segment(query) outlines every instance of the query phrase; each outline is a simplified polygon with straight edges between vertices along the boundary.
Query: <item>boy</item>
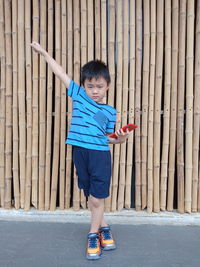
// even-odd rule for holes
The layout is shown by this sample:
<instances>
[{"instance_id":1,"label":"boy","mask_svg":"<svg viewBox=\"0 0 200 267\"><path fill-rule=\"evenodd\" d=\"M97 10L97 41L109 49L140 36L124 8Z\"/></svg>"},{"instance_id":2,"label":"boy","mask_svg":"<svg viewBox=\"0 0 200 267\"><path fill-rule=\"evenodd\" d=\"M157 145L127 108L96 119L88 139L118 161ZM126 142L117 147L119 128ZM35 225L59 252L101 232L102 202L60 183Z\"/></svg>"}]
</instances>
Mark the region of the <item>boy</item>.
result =
<instances>
[{"instance_id":1,"label":"boy","mask_svg":"<svg viewBox=\"0 0 200 267\"><path fill-rule=\"evenodd\" d=\"M129 137L129 132L116 131L117 139L111 138L108 135L113 132L116 119L116 110L112 107L103 103L104 98L108 89L110 82L110 75L107 67L103 62L96 60L89 62L82 67L81 74L81 81L82 87L74 83L59 64L37 43L33 42L31 45L35 51L41 54L49 65L54 73L65 85L68 89L68 95L73 99L73 110L71 124L66 143L73 146L73 161L76 167L78 178L78 184L79 188L84 190L85 197L88 197L88 202L91 212L91 226L88 235L88 243L86 255L87 259L98 259L101 257L102 249L107 250L115 249L116 245L113 239L110 228L106 223L103 216L104 210L104 199L109 196L109 192L111 173L111 157L108 143L115 144L123 143Z\"/></svg>"}]
</instances>

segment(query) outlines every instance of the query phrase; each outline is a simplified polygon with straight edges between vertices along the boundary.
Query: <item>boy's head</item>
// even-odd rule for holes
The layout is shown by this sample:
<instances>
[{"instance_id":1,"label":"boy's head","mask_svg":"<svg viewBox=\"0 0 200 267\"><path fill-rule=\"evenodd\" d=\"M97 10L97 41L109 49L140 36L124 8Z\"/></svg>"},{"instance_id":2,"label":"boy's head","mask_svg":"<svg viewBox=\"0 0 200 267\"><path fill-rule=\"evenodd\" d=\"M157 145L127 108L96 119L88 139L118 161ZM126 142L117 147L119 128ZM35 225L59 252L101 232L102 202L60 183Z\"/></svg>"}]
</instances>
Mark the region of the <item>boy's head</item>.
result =
<instances>
[{"instance_id":1,"label":"boy's head","mask_svg":"<svg viewBox=\"0 0 200 267\"><path fill-rule=\"evenodd\" d=\"M109 71L107 67L104 63L99 60L94 60L87 63L82 67L81 72L81 83L84 87L87 95L91 98L96 102L99 103L103 103L103 99L105 96L108 89L108 87L110 83L110 76Z\"/></svg>"},{"instance_id":2,"label":"boy's head","mask_svg":"<svg viewBox=\"0 0 200 267\"><path fill-rule=\"evenodd\" d=\"M91 61L90 61L83 66L81 70L81 83L84 87L85 81L85 80L89 80L89 81L94 78L97 79L101 77L104 78L108 85L109 85L111 80L108 68L105 64L105 63L99 60L93 60Z\"/></svg>"}]
</instances>

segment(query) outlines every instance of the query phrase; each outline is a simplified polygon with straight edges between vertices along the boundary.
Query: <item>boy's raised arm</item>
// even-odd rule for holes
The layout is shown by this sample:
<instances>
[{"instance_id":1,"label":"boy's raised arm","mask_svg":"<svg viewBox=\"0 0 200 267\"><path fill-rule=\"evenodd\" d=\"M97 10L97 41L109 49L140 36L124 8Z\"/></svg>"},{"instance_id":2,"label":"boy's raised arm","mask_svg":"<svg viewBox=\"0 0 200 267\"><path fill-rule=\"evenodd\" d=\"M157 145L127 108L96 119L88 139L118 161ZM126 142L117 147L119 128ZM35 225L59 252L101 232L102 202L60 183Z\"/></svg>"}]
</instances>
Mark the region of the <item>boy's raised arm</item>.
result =
<instances>
[{"instance_id":1,"label":"boy's raised arm","mask_svg":"<svg viewBox=\"0 0 200 267\"><path fill-rule=\"evenodd\" d=\"M35 42L32 42L31 45L35 51L42 55L56 76L64 83L67 88L69 88L70 83L71 79L70 78L66 73L64 69L50 56L47 51L42 48L39 43Z\"/></svg>"}]
</instances>

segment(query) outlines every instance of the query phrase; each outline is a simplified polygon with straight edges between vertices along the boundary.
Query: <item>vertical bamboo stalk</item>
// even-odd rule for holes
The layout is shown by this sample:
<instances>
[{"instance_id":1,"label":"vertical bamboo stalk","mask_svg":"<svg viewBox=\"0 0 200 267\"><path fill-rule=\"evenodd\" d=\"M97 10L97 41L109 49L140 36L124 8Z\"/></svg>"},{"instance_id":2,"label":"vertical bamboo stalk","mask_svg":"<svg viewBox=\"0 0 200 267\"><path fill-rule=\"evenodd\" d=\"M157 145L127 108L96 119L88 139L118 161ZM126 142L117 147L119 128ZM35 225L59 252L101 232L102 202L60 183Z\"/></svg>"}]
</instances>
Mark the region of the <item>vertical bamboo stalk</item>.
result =
<instances>
[{"instance_id":1,"label":"vertical bamboo stalk","mask_svg":"<svg viewBox=\"0 0 200 267\"><path fill-rule=\"evenodd\" d=\"M162 78L163 62L163 41L164 13L164 1L162 0L157 2L157 37L156 64L156 71L155 92L155 96L154 125L154 212L159 212L160 210L160 148L161 128L160 130L161 124L161 108L162 86L162 82L163 76Z\"/></svg>"},{"instance_id":2,"label":"vertical bamboo stalk","mask_svg":"<svg viewBox=\"0 0 200 267\"><path fill-rule=\"evenodd\" d=\"M65 161L66 161L65 157L66 149L65 145L66 129L66 88L64 84L62 82L61 87L61 122L60 151L60 173L59 194L59 208L63 210L65 206ZM66 61L67 45L66 40L67 42L67 34L66 30L67 26L66 2L67 1L63 0L61 2L61 12L62 16L61 20L62 44L62 55L61 62L63 69L66 69Z\"/></svg>"},{"instance_id":3,"label":"vertical bamboo stalk","mask_svg":"<svg viewBox=\"0 0 200 267\"><path fill-rule=\"evenodd\" d=\"M46 121L46 63L43 57L40 57L40 67L39 88L39 210L44 210L45 194L44 196L45 188L45 153L46 147L45 149ZM46 50L46 1L40 1L40 43L42 47Z\"/></svg>"},{"instance_id":4,"label":"vertical bamboo stalk","mask_svg":"<svg viewBox=\"0 0 200 267\"><path fill-rule=\"evenodd\" d=\"M150 67L149 88L149 100L148 121L148 162L147 167L148 171L147 176L148 174L148 190L147 209L147 213L151 213L153 209L153 151L153 138L154 134L153 134L154 112L154 100L155 78L155 71L156 49L156 0L152 0L151 3L151 22L150 20L151 27L150 32L151 30L151 35L150 62Z\"/></svg>"},{"instance_id":5,"label":"vertical bamboo stalk","mask_svg":"<svg viewBox=\"0 0 200 267\"><path fill-rule=\"evenodd\" d=\"M116 31L115 22L116 15L115 10L115 4L116 6L115 0L109 0L108 4L109 8L109 13L108 20L109 18L108 25L108 33L109 31L108 38L108 64L110 73L111 81L109 88L108 95L108 105L114 106L115 85L115 29Z\"/></svg>"},{"instance_id":6,"label":"vertical bamboo stalk","mask_svg":"<svg viewBox=\"0 0 200 267\"><path fill-rule=\"evenodd\" d=\"M187 2L187 47L186 54L187 58L186 59L186 133L185 131L186 135L185 143L186 141L185 164L185 211L190 213L191 212L192 192L192 162L193 130L193 77L193 73L194 51L194 4L195 6L194 0L192 0Z\"/></svg>"},{"instance_id":7,"label":"vertical bamboo stalk","mask_svg":"<svg viewBox=\"0 0 200 267\"><path fill-rule=\"evenodd\" d=\"M46 140L46 153L45 174L45 210L49 210L50 204L50 187L51 167L51 162L52 162L51 158L52 152L51 154L52 133L52 96L53 86L52 82L53 75L51 70L49 66L47 66L47 119ZM47 40L48 52L50 56L53 56L53 12L54 14L53 5L53 0L49 0L48 3L48 38Z\"/></svg>"},{"instance_id":8,"label":"vertical bamboo stalk","mask_svg":"<svg viewBox=\"0 0 200 267\"><path fill-rule=\"evenodd\" d=\"M129 106L128 113L129 111L128 118L128 122L130 123L134 123L134 109L135 79L135 1L130 1L130 39L129 43L130 47L129 62L130 62L129 77L128 76L129 82ZM134 136L132 133L131 135L128 139L127 154L127 164L126 175L125 196L125 208L128 209L131 207L131 182L132 178L133 158L133 142Z\"/></svg>"},{"instance_id":9,"label":"vertical bamboo stalk","mask_svg":"<svg viewBox=\"0 0 200 267\"><path fill-rule=\"evenodd\" d=\"M94 1L95 9L95 17L94 15L95 21L95 59L100 59L101 57L101 24L100 26L101 22L101 14L100 16L101 12L101 5L100 0L96 0Z\"/></svg>"},{"instance_id":10,"label":"vertical bamboo stalk","mask_svg":"<svg viewBox=\"0 0 200 267\"><path fill-rule=\"evenodd\" d=\"M166 210L166 204L167 188L168 166L169 143L169 136L170 114L170 101L171 79L171 0L166 0L165 3L165 60L164 89L164 101L163 128L163 134L162 149L161 170L160 195L161 193L160 200L160 206L161 210Z\"/></svg>"},{"instance_id":11,"label":"vertical bamboo stalk","mask_svg":"<svg viewBox=\"0 0 200 267\"><path fill-rule=\"evenodd\" d=\"M81 66L83 66L87 61L87 5L86 0L82 0L84 1L81 1ZM86 198L85 198L83 190L81 190L81 207L85 209L87 205L86 204Z\"/></svg>"},{"instance_id":12,"label":"vertical bamboo stalk","mask_svg":"<svg viewBox=\"0 0 200 267\"><path fill-rule=\"evenodd\" d=\"M123 67L123 71L122 78L123 82L122 87L122 125L126 125L127 123L127 117L128 95L128 64L129 58L128 54L129 44L129 2L127 0L123 1L123 59L123 63L122 61ZM118 197L118 210L122 210L124 206L124 201L125 197L124 195L125 191L125 187L126 159L126 142L125 142L121 145L120 162L119 182Z\"/></svg>"},{"instance_id":13,"label":"vertical bamboo stalk","mask_svg":"<svg viewBox=\"0 0 200 267\"><path fill-rule=\"evenodd\" d=\"M142 93L142 126L141 133L142 137L141 144L142 148L141 153L141 169L142 189L142 209L144 209L147 205L147 129L148 107L148 103L149 81L149 72L150 50L149 52L150 46L150 5L149 0L145 0L143 4L144 14L144 39L143 66L143 72Z\"/></svg>"},{"instance_id":14,"label":"vertical bamboo stalk","mask_svg":"<svg viewBox=\"0 0 200 267\"><path fill-rule=\"evenodd\" d=\"M18 50L17 41L17 1L15 0L13 1L12 2L12 40L13 40L12 44L12 48L13 72L13 86L12 84L13 90L13 115L12 113L13 119L13 180L14 200L14 204L16 209L19 209L20 207L19 176L19 159L18 155L19 149L19 144L18 123L18 93L17 95L18 87L17 88L18 80L18 63L17 48Z\"/></svg>"},{"instance_id":15,"label":"vertical bamboo stalk","mask_svg":"<svg viewBox=\"0 0 200 267\"><path fill-rule=\"evenodd\" d=\"M87 0L88 16L88 36L87 34L88 40L88 61L93 60L94 58L94 5L93 0Z\"/></svg>"},{"instance_id":16,"label":"vertical bamboo stalk","mask_svg":"<svg viewBox=\"0 0 200 267\"><path fill-rule=\"evenodd\" d=\"M38 206L38 153L38 146L39 142L38 137L39 133L38 126L38 116L39 112L38 101L38 90L39 86L38 81L39 69L38 58L38 54L33 52L32 59L33 57L33 64L32 68L33 72L33 83L32 87L33 91L32 113L33 117L32 134L32 203L35 208L39 207ZM32 4L33 4L32 8L33 16L33 23L32 27L33 29L32 38L33 40L38 42L39 40L39 4L38 0L33 0Z\"/></svg>"},{"instance_id":17,"label":"vertical bamboo stalk","mask_svg":"<svg viewBox=\"0 0 200 267\"><path fill-rule=\"evenodd\" d=\"M74 4L74 22L73 20L74 26L74 78L75 82L79 84L80 82L80 15L79 4L79 0L75 0L73 4ZM74 183L73 206L74 210L79 210L80 208L80 191L78 188L77 176L74 170Z\"/></svg>"},{"instance_id":18,"label":"vertical bamboo stalk","mask_svg":"<svg viewBox=\"0 0 200 267\"><path fill-rule=\"evenodd\" d=\"M101 60L107 64L107 0L101 0Z\"/></svg>"},{"instance_id":19,"label":"vertical bamboo stalk","mask_svg":"<svg viewBox=\"0 0 200 267\"><path fill-rule=\"evenodd\" d=\"M116 108L117 112L116 117L117 122L116 123L116 128L119 129L121 125L121 107L122 87L122 56L123 46L122 37L123 39L122 32L122 0L118 0L116 8L117 8L116 12L116 16L117 20L116 19L117 25L117 41L116 39L117 45L117 62L118 62L117 66L116 95ZM115 145L114 152L113 173L112 194L112 200L111 209L112 211L116 210L117 199L118 181L119 162L120 150L120 145Z\"/></svg>"},{"instance_id":20,"label":"vertical bamboo stalk","mask_svg":"<svg viewBox=\"0 0 200 267\"><path fill-rule=\"evenodd\" d=\"M6 64L6 99L5 97L6 105L6 130L5 135L6 133L5 152L5 198L4 207L7 209L11 208L11 196L12 174L12 57L12 53L11 26L11 2L10 0L6 0L5 3L4 7L5 17L5 32Z\"/></svg>"},{"instance_id":21,"label":"vertical bamboo stalk","mask_svg":"<svg viewBox=\"0 0 200 267\"><path fill-rule=\"evenodd\" d=\"M108 4L109 8L109 13L108 20L109 18L108 25L108 33L109 31L108 38L108 56L107 54L108 60L108 64L111 80L111 82L109 86L108 95L108 104L114 106L115 85L115 0L109 0ZM105 211L107 212L111 210L112 196L112 187L113 179L111 176L110 195L105 201ZM104 60L104 49L105 45L103 43L103 39L102 42L102 60ZM113 145L110 145L112 160L113 158ZM104 4L103 0L102 1L102 18L103 20L104 6L103 8ZM103 30L102 28L102 39L104 35L106 30L105 29ZM103 21L102 23L102 27L105 27Z\"/></svg>"},{"instance_id":22,"label":"vertical bamboo stalk","mask_svg":"<svg viewBox=\"0 0 200 267\"><path fill-rule=\"evenodd\" d=\"M25 106L25 99L26 95L25 88L25 66L24 61L25 63L24 57L25 59L24 50L24 41L25 37L24 32L24 0L19 0L18 3L18 90L19 112L19 145L20 167L20 190L21 204L21 208L24 208L25 196L25 190L26 168L26 120L25 113L26 115Z\"/></svg>"},{"instance_id":23,"label":"vertical bamboo stalk","mask_svg":"<svg viewBox=\"0 0 200 267\"><path fill-rule=\"evenodd\" d=\"M31 57L31 45L30 47L31 39L31 1L29 0L25 2L25 12L26 16L25 17L25 37L26 47L25 45L26 53L26 99L27 121L27 147L26 156L27 160L26 171L25 195L25 210L29 210L30 208L31 192L31 184L32 162L32 78Z\"/></svg>"},{"instance_id":24,"label":"vertical bamboo stalk","mask_svg":"<svg viewBox=\"0 0 200 267\"><path fill-rule=\"evenodd\" d=\"M186 0L182 0L184 1L180 1L180 5L179 28L179 47L178 76L178 80L177 115L177 183L178 181L177 190L177 198L178 202L177 204L178 208L178 212L183 213L184 213L184 183L185 178L184 165L184 118L185 96L185 57L186 35Z\"/></svg>"},{"instance_id":25,"label":"vertical bamboo stalk","mask_svg":"<svg viewBox=\"0 0 200 267\"><path fill-rule=\"evenodd\" d=\"M56 76L55 81L55 107L54 128L54 134L53 155L53 160L52 173L51 194L50 206L50 210L55 210L56 208L57 193L58 181L59 164L60 142L60 119L61 93L61 83L60 81ZM60 65L61 61L61 29L61 0L56 0L55 5L55 30L56 30L55 34L56 44L55 42L56 56L56 60Z\"/></svg>"},{"instance_id":26,"label":"vertical bamboo stalk","mask_svg":"<svg viewBox=\"0 0 200 267\"><path fill-rule=\"evenodd\" d=\"M177 105L177 90L178 58L178 23L179 5L178 0L174 0L176 1L172 1L172 26L173 24L172 31L172 63L171 61L172 67L172 72L171 80L172 78L171 90L171 97L170 118L171 118L170 123L170 137L169 158L169 162L168 183L167 208L168 212L173 210L174 188L174 182L175 162L175 158L176 136L176 127Z\"/></svg>"},{"instance_id":27,"label":"vertical bamboo stalk","mask_svg":"<svg viewBox=\"0 0 200 267\"><path fill-rule=\"evenodd\" d=\"M136 74L135 95L135 123L140 126L140 121L141 121L140 117L141 115L141 86L142 64L142 1L138 0L136 2ZM141 148L141 130L139 126L135 131L135 209L137 210L141 210L142 205L141 200Z\"/></svg>"},{"instance_id":28,"label":"vertical bamboo stalk","mask_svg":"<svg viewBox=\"0 0 200 267\"><path fill-rule=\"evenodd\" d=\"M73 77L73 18L72 13L73 15L73 10L72 1L68 0L67 5L67 20L68 18L67 25L68 25L67 32L67 42L68 46L67 63L67 72L70 77ZM71 186L72 166L72 146L68 145L67 146L66 166L66 181L65 200L65 208L69 208L70 206L71 190ZM67 116L67 129L69 129L71 120L72 112L72 102L71 98L68 97Z\"/></svg>"},{"instance_id":29,"label":"vertical bamboo stalk","mask_svg":"<svg viewBox=\"0 0 200 267\"><path fill-rule=\"evenodd\" d=\"M200 48L199 50L200 42L200 1L198 0L196 10L197 10L196 23L196 30L195 36L196 34L195 53L195 74L194 95L194 105L193 126L193 156L192 154L193 159L193 163L192 182L192 212L196 212L198 208L198 175L199 169L198 171L199 165L199 149L200 127L200 96Z\"/></svg>"},{"instance_id":30,"label":"vertical bamboo stalk","mask_svg":"<svg viewBox=\"0 0 200 267\"><path fill-rule=\"evenodd\" d=\"M171 117L170 126L170 138L169 159L169 170L168 187L167 204L167 208L168 212L173 210L174 188L174 175L175 167L174 169L175 163L175 155L176 133L176 116L177 104L176 106L177 100L177 77L178 55L178 19L179 5L177 0L172 2L172 26L173 24L172 31L172 75L171 80L172 78L171 100L170 117Z\"/></svg>"},{"instance_id":31,"label":"vertical bamboo stalk","mask_svg":"<svg viewBox=\"0 0 200 267\"><path fill-rule=\"evenodd\" d=\"M4 35L5 27L5 21L4 4L3 0L0 0L0 36L1 40L0 45L0 68L1 66L0 77L0 203L3 208L4 206L4 200L5 180L5 137L6 139L5 130L5 103L5 99L6 91L5 93L6 81L5 79L6 75L6 64L5 59L6 61L5 52L5 33Z\"/></svg>"}]
</instances>

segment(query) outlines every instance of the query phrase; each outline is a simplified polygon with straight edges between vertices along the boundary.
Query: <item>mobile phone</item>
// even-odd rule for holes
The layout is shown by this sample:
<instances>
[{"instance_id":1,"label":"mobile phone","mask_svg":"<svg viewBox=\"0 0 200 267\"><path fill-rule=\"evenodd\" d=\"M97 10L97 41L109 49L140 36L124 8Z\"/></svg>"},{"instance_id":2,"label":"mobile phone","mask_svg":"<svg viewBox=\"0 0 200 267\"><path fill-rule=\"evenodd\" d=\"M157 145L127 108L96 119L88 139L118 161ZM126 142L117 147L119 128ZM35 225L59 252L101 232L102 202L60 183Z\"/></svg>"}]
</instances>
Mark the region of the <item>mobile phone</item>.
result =
<instances>
[{"instance_id":1,"label":"mobile phone","mask_svg":"<svg viewBox=\"0 0 200 267\"><path fill-rule=\"evenodd\" d=\"M127 132L126 131L128 128L129 132L133 130L139 126L135 124L128 124L124 126L119 130L123 130L123 132ZM113 133L109 135L109 137L117 139L117 135L114 133Z\"/></svg>"}]
</instances>

